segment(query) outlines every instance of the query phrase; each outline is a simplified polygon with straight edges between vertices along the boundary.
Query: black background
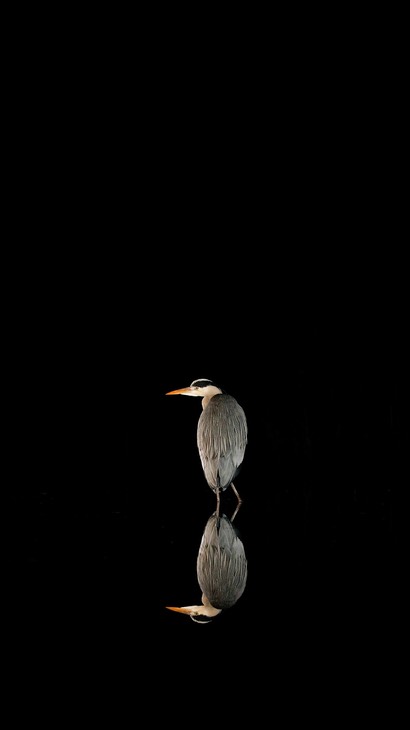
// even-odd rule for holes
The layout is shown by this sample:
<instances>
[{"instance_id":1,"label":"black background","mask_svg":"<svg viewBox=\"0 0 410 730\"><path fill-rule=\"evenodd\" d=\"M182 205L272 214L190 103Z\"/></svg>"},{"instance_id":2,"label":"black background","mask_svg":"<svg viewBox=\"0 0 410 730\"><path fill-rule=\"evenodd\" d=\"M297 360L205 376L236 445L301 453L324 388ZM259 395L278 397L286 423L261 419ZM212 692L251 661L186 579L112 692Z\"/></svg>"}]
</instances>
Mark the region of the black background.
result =
<instances>
[{"instance_id":1,"label":"black background","mask_svg":"<svg viewBox=\"0 0 410 730\"><path fill-rule=\"evenodd\" d=\"M392 169L396 138L378 125L380 75L346 88L332 76L312 86L312 76L277 74L274 89L239 73L229 99L223 83L218 97L198 81L178 85L165 63L152 77L140 73L139 97L119 75L111 76L108 68L73 91L73 104L63 77L56 86L66 92L52 97L54 121L19 146L25 169L24 239L41 241L18 256L8 270L12 294L7 304L13 345L10 349L14 405L8 431L13 479L6 561L16 621L14 635L37 645L33 656L82 657L94 666L112 656L111 669L135 661L145 646L161 658L185 640L191 645L229 646L235 656L255 647L280 666L319 655L325 668L347 656L351 663L400 643L408 465L407 269L398 222L403 196ZM164 395L201 377L210 378L238 399L248 416L249 442L237 486L244 500L236 519L250 564L247 588L237 605L204 627L167 610L166 606L200 603L195 561L205 524L216 502L203 477L195 444L201 401ZM236 506L229 492L222 497L228 516Z\"/></svg>"}]
</instances>

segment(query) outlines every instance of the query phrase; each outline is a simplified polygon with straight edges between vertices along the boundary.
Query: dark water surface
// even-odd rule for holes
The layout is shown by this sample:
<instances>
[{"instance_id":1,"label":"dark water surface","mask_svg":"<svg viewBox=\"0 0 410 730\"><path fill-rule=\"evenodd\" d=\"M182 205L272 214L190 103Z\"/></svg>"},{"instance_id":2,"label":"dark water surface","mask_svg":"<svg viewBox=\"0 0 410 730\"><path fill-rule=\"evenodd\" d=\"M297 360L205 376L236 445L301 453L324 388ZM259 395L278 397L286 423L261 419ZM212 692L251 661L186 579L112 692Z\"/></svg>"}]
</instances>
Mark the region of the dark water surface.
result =
<instances>
[{"instance_id":1,"label":"dark water surface","mask_svg":"<svg viewBox=\"0 0 410 730\"><path fill-rule=\"evenodd\" d=\"M160 371L149 368L158 358L139 346L125 347L123 337L100 337L76 349L62 371L47 371L46 388L31 388L20 444L16 458L16 488L13 493L6 561L12 612L11 633L23 656L30 655L31 671L46 658L49 671L74 664L84 677L102 672L113 680L118 671L130 677L148 664L156 681L157 676L172 677L172 664L189 651L189 667L216 655L219 664L240 665L250 681L247 653L259 654L283 682L299 671L301 684L310 681L314 661L324 676L360 674L360 667L374 664L387 673L402 642L407 522L405 504L409 473L408 389L403 362L391 348L388 359L378 360L371 342L328 340L319 329L306 328L276 337L276 351L256 334L249 339L245 357L218 362L209 354L182 346L185 334L176 332L176 347L170 348L166 333ZM238 399L248 416L249 438L244 465L235 483L244 501L234 520L248 559L248 576L244 592L237 603L204 626L165 607L201 604L201 592L197 579L196 560L205 525L216 508L215 497L203 478L196 443L196 426L201 410L200 399L164 396L167 391L188 385L197 377L210 377ZM230 519L237 505L230 489L222 495L221 511Z\"/></svg>"}]
</instances>

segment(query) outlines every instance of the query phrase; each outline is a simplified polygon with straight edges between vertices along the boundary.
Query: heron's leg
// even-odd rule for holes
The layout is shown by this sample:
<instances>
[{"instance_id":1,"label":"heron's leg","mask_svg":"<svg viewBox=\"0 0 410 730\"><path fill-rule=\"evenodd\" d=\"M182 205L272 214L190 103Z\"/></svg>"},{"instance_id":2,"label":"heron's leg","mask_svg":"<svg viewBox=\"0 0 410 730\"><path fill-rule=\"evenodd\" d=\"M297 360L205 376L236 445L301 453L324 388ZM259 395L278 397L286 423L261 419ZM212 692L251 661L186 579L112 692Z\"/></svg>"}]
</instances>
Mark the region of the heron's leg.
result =
<instances>
[{"instance_id":1,"label":"heron's leg","mask_svg":"<svg viewBox=\"0 0 410 730\"><path fill-rule=\"evenodd\" d=\"M238 502L238 503L242 503L242 500L238 492L233 483L234 482L231 482L231 486L237 498Z\"/></svg>"},{"instance_id":2,"label":"heron's leg","mask_svg":"<svg viewBox=\"0 0 410 730\"><path fill-rule=\"evenodd\" d=\"M216 513L217 517L219 517L220 503L220 491L218 487L216 490L217 504Z\"/></svg>"},{"instance_id":3,"label":"heron's leg","mask_svg":"<svg viewBox=\"0 0 410 730\"><path fill-rule=\"evenodd\" d=\"M242 502L237 501L239 502L238 503L234 512L230 519L231 522L233 522L241 506Z\"/></svg>"}]
</instances>

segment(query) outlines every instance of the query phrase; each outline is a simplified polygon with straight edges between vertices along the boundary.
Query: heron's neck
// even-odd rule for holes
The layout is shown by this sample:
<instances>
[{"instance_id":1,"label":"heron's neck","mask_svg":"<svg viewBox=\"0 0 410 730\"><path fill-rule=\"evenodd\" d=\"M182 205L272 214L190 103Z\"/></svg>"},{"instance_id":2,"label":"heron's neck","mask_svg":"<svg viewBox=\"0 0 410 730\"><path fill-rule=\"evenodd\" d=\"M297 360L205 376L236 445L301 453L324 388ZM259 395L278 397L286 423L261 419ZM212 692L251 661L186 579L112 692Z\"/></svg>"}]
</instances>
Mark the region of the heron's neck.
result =
<instances>
[{"instance_id":1,"label":"heron's neck","mask_svg":"<svg viewBox=\"0 0 410 730\"><path fill-rule=\"evenodd\" d=\"M202 409L204 410L208 404L211 398L218 394L222 392L220 389L215 386L211 386L207 388L208 392L203 396L202 401Z\"/></svg>"},{"instance_id":2,"label":"heron's neck","mask_svg":"<svg viewBox=\"0 0 410 730\"><path fill-rule=\"evenodd\" d=\"M209 600L204 593L203 595L202 593L202 600L203 606L199 612L203 615L210 616L208 617L213 617L221 613L221 609L216 608L212 606Z\"/></svg>"}]
</instances>

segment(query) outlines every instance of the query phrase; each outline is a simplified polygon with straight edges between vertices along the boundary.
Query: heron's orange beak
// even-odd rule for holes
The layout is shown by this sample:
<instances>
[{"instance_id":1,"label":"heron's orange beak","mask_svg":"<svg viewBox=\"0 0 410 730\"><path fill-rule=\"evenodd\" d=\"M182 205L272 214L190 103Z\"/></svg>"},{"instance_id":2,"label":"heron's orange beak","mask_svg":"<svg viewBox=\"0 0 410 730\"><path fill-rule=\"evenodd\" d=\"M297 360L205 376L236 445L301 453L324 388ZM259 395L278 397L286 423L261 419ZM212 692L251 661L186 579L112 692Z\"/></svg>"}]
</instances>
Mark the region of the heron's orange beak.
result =
<instances>
[{"instance_id":1,"label":"heron's orange beak","mask_svg":"<svg viewBox=\"0 0 410 730\"><path fill-rule=\"evenodd\" d=\"M190 610L186 608L176 607L170 607L166 606L166 608L172 611L179 612L186 614L190 614L191 612Z\"/></svg>"},{"instance_id":2,"label":"heron's orange beak","mask_svg":"<svg viewBox=\"0 0 410 730\"><path fill-rule=\"evenodd\" d=\"M188 392L192 389L189 387L185 387L185 388L174 390L166 393L166 395L181 394L183 394Z\"/></svg>"}]
</instances>

